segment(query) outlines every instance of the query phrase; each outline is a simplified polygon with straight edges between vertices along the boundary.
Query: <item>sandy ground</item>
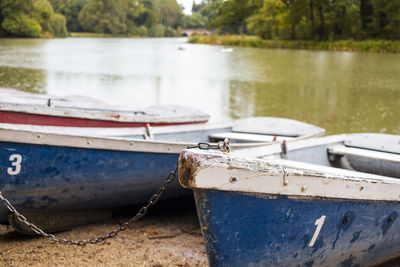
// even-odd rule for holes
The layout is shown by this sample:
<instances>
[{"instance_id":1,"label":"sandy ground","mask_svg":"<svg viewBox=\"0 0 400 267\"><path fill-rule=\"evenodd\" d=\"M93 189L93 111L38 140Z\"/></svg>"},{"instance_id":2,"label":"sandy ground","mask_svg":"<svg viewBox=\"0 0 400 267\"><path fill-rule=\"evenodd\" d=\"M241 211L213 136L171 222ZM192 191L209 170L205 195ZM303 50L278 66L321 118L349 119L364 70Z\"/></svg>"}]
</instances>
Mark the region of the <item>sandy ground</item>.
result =
<instances>
[{"instance_id":1,"label":"sandy ground","mask_svg":"<svg viewBox=\"0 0 400 267\"><path fill-rule=\"evenodd\" d=\"M198 221L193 198L186 198L172 201L162 201L152 208L147 215L131 227L114 238L95 245L88 245L83 247L70 245L64 245L52 242L44 238L23 235L16 232L0 233L0 266L150 266L154 267L175 266L185 267L190 266L209 266ZM89 239L95 236L99 236L109 232L116 228L134 214L141 207L130 207L113 211L113 219L100 223L78 227L73 230L66 231L56 234L57 237L69 239ZM385 267L400 266L400 260L396 259L379 267Z\"/></svg>"},{"instance_id":2,"label":"sandy ground","mask_svg":"<svg viewBox=\"0 0 400 267\"><path fill-rule=\"evenodd\" d=\"M180 200L159 202L147 215L130 228L113 238L99 244L82 247L55 243L43 238L23 235L15 232L0 235L0 266L151 266L155 267L170 266L208 266L207 258L192 197ZM118 223L122 223L139 208L136 207L114 211L113 219L106 222L79 227L75 229L56 234L56 236L68 239L88 239L94 236L102 235L118 227Z\"/></svg>"}]
</instances>

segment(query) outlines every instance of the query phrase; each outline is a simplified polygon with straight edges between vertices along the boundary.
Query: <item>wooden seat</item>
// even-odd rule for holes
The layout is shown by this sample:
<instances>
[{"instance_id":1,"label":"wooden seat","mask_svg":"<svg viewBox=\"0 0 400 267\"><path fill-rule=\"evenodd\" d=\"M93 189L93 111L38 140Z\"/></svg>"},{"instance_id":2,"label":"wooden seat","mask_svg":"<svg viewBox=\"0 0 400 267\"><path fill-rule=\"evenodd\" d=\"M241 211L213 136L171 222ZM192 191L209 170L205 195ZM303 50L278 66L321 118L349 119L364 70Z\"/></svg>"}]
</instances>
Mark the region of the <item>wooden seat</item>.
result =
<instances>
[{"instance_id":1,"label":"wooden seat","mask_svg":"<svg viewBox=\"0 0 400 267\"><path fill-rule=\"evenodd\" d=\"M367 149L353 147L349 147L344 145L337 145L329 147L328 148L328 153L332 155L346 156L350 156L377 160L396 163L400 163L400 155L398 154L383 152Z\"/></svg>"}]
</instances>

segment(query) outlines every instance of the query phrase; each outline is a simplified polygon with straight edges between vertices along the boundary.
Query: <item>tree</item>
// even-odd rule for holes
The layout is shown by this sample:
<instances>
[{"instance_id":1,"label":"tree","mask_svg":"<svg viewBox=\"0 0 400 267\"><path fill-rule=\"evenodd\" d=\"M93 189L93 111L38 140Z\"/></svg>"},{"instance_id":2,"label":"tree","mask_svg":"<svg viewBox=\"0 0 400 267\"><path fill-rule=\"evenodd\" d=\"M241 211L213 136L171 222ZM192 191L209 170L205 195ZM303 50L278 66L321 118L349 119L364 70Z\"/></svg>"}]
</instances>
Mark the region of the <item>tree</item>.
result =
<instances>
[{"instance_id":1,"label":"tree","mask_svg":"<svg viewBox=\"0 0 400 267\"><path fill-rule=\"evenodd\" d=\"M122 2L121 0L110 1L106 0L88 0L87 4L82 9L79 16L79 20L84 30L91 32L102 33L118 34L122 34L127 32L126 19L126 10L123 9Z\"/></svg>"},{"instance_id":2,"label":"tree","mask_svg":"<svg viewBox=\"0 0 400 267\"><path fill-rule=\"evenodd\" d=\"M189 21L187 25L190 28L205 28L207 27L208 21L206 17L202 16L200 12L195 12L197 13L192 13L192 15L190 17Z\"/></svg>"},{"instance_id":3,"label":"tree","mask_svg":"<svg viewBox=\"0 0 400 267\"><path fill-rule=\"evenodd\" d=\"M181 25L183 20L183 18L182 7L175 1L177 0L158 0L158 7L157 9L159 18L159 22L163 25L176 28L176 27Z\"/></svg>"},{"instance_id":4,"label":"tree","mask_svg":"<svg viewBox=\"0 0 400 267\"><path fill-rule=\"evenodd\" d=\"M149 0L89 0L83 8L79 16L79 20L85 31L100 33L120 34L143 35L154 33L158 35L161 31L164 35L166 29L161 30L148 30L156 25L157 21L157 16L154 10L149 9L154 7L157 2ZM174 26L174 20L177 16L170 9L166 8L165 9L168 25ZM169 2L173 1L177 5L175 0L168 0Z\"/></svg>"},{"instance_id":5,"label":"tree","mask_svg":"<svg viewBox=\"0 0 400 267\"><path fill-rule=\"evenodd\" d=\"M241 33L247 33L246 24L246 20L253 12L259 1L254 0L228 0L222 2L218 4L217 10L210 23L210 26L220 29L220 31L238 34ZM257 4L253 4L253 1L257 1Z\"/></svg>"},{"instance_id":6,"label":"tree","mask_svg":"<svg viewBox=\"0 0 400 267\"><path fill-rule=\"evenodd\" d=\"M60 26L65 19L63 21L62 15L55 16L51 4L46 0L30 0L26 1L20 0L0 0L0 16L2 32L2 35L24 37L40 37L43 32L47 32L51 35L56 35L53 31L52 24ZM62 27L58 27L59 33L64 36L66 35L66 29Z\"/></svg>"},{"instance_id":7,"label":"tree","mask_svg":"<svg viewBox=\"0 0 400 267\"><path fill-rule=\"evenodd\" d=\"M360 0L360 13L361 25L361 29L367 38L371 33L371 25L373 21L373 14L374 10L373 9L372 0Z\"/></svg>"},{"instance_id":8,"label":"tree","mask_svg":"<svg viewBox=\"0 0 400 267\"><path fill-rule=\"evenodd\" d=\"M4 31L12 36L21 37L40 37L41 35L42 29L39 23L25 14L21 13L18 13L5 17L1 25Z\"/></svg>"},{"instance_id":9,"label":"tree","mask_svg":"<svg viewBox=\"0 0 400 267\"><path fill-rule=\"evenodd\" d=\"M264 0L261 8L257 10L254 14L247 19L247 23L248 29L256 34L261 36L263 38L267 38L271 39L279 35L279 28L283 21L283 17L284 11L287 7L282 0Z\"/></svg>"},{"instance_id":10,"label":"tree","mask_svg":"<svg viewBox=\"0 0 400 267\"><path fill-rule=\"evenodd\" d=\"M374 29L373 32L373 36L376 37L390 39L398 39L400 36L400 1L373 0L374 12L374 20L372 24Z\"/></svg>"},{"instance_id":11,"label":"tree","mask_svg":"<svg viewBox=\"0 0 400 267\"><path fill-rule=\"evenodd\" d=\"M55 12L59 13L65 16L66 20L66 25L69 31L74 32L82 32L83 28L79 21L79 15L83 7L87 2L87 0L51 0L50 2L52 5Z\"/></svg>"},{"instance_id":12,"label":"tree","mask_svg":"<svg viewBox=\"0 0 400 267\"><path fill-rule=\"evenodd\" d=\"M51 4L46 0L36 0L32 1L32 11L29 11L31 16L41 25L43 31L47 32L51 32L50 21L50 19L54 13Z\"/></svg>"},{"instance_id":13,"label":"tree","mask_svg":"<svg viewBox=\"0 0 400 267\"><path fill-rule=\"evenodd\" d=\"M50 19L50 23L51 31L54 36L61 37L67 37L68 33L66 23L66 19L63 15L59 14L54 14Z\"/></svg>"}]
</instances>

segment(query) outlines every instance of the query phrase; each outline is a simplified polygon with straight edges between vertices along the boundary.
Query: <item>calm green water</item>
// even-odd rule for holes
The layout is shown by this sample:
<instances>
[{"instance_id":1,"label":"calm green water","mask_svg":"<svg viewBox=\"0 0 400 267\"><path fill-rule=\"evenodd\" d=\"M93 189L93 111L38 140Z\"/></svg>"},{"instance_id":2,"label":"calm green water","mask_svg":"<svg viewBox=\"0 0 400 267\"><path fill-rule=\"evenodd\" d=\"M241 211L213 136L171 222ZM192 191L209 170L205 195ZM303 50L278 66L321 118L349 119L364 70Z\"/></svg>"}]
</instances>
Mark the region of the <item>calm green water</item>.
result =
<instances>
[{"instance_id":1,"label":"calm green water","mask_svg":"<svg viewBox=\"0 0 400 267\"><path fill-rule=\"evenodd\" d=\"M185 44L186 39L133 39L69 38L48 40L14 39L0 39L0 86L56 95L81 94L95 97L114 104L140 107L157 104L181 104L199 108L211 114L214 121L253 116L278 116L301 120L326 128L328 134L347 132L378 132L400 134L400 54L383 54L315 51L275 50L244 48L235 48L232 53L223 53L220 46L196 45Z\"/></svg>"}]
</instances>

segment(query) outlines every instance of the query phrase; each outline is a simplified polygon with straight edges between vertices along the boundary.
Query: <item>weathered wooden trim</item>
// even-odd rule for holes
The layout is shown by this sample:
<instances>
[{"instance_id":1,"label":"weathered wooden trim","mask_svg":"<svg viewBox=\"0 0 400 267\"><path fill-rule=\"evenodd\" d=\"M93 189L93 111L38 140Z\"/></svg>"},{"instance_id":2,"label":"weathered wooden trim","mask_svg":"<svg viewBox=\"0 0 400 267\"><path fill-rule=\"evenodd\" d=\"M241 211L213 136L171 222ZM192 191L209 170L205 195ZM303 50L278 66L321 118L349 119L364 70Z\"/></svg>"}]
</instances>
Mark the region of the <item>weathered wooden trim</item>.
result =
<instances>
[{"instance_id":1,"label":"weathered wooden trim","mask_svg":"<svg viewBox=\"0 0 400 267\"><path fill-rule=\"evenodd\" d=\"M148 153L164 153L179 154L182 149L186 148L188 144L176 142L166 142L154 141L136 140L114 137L95 137L83 136L67 135L47 133L4 129L0 128L0 142L24 143L26 144L43 145L58 146L79 148L112 150L123 151L150 152Z\"/></svg>"},{"instance_id":2,"label":"weathered wooden trim","mask_svg":"<svg viewBox=\"0 0 400 267\"><path fill-rule=\"evenodd\" d=\"M400 201L400 180L398 179L375 175L326 167L322 171L318 171L319 165L305 164L309 169L299 169L299 166L291 165L291 161L279 160L280 161L239 158L216 152L209 152L184 150L181 155L179 163L180 179L182 186L193 189L211 189L255 194L263 196L278 195L285 195L291 197L309 197L362 200ZM189 171L185 168L192 168L196 171ZM191 176L182 177L186 174Z\"/></svg>"},{"instance_id":3,"label":"weathered wooden trim","mask_svg":"<svg viewBox=\"0 0 400 267\"><path fill-rule=\"evenodd\" d=\"M105 127L107 128L97 127L74 127L52 126L25 125L23 124L12 124L0 123L0 129L4 129L33 132L50 133L67 135L90 136L124 137L140 135L145 135L145 127L125 128L113 128ZM196 124L180 125L157 127L150 127L152 134L176 134L191 131L203 131L215 129L223 129L232 127L232 123L207 123L205 124Z\"/></svg>"}]
</instances>

